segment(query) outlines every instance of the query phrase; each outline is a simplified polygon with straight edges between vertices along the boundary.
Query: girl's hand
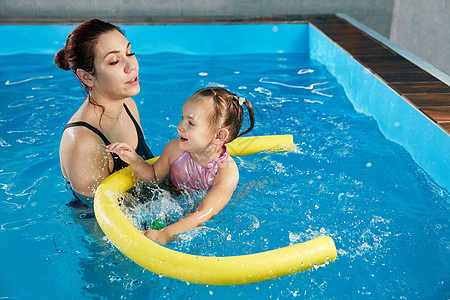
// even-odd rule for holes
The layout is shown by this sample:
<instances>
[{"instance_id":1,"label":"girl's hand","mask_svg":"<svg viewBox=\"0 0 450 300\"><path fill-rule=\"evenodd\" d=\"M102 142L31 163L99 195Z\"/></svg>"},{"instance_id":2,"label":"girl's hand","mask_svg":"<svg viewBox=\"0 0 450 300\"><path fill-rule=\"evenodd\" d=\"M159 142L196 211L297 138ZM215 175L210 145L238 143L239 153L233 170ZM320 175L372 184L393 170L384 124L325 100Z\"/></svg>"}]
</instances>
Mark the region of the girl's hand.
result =
<instances>
[{"instance_id":1,"label":"girl's hand","mask_svg":"<svg viewBox=\"0 0 450 300\"><path fill-rule=\"evenodd\" d=\"M135 151L132 147L125 143L114 143L107 146L107 151L116 153L122 160L130 165L140 160L141 158Z\"/></svg>"},{"instance_id":2,"label":"girl's hand","mask_svg":"<svg viewBox=\"0 0 450 300\"><path fill-rule=\"evenodd\" d=\"M155 230L149 229L151 230L146 230L144 231L144 235L148 238L157 242L162 245L166 245L172 241L174 239L169 239L164 233L164 229L160 230Z\"/></svg>"}]
</instances>

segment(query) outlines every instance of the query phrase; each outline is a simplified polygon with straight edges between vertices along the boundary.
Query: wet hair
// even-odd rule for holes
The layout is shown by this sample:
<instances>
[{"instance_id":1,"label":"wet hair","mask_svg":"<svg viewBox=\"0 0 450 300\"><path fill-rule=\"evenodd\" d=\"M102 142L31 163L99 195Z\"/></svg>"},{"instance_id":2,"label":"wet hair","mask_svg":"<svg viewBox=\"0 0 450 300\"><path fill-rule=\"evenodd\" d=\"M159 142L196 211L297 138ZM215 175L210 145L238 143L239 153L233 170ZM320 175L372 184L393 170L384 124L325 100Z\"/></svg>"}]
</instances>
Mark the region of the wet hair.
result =
<instances>
[{"instance_id":1,"label":"wet hair","mask_svg":"<svg viewBox=\"0 0 450 300\"><path fill-rule=\"evenodd\" d=\"M237 137L241 136L249 132L253 129L255 120L253 108L250 101L241 99L235 94L225 88L217 87L207 87L196 92L187 100L195 100L204 97L211 98L213 101L213 110L210 116L210 124L218 124L218 126L227 128L229 132L229 138L224 142L228 143L232 141ZM244 118L244 111L243 106L247 107L250 126L245 131L239 134Z\"/></svg>"},{"instance_id":2,"label":"wet hair","mask_svg":"<svg viewBox=\"0 0 450 300\"><path fill-rule=\"evenodd\" d=\"M124 36L124 32L118 27L110 23L97 19L92 19L76 27L68 36L65 47L60 50L55 56L55 64L60 68L64 70L72 70L82 85L87 95L88 101L93 105L100 108L102 111L99 121L99 125L101 128L101 122L105 109L105 107L99 104L93 99L89 93L89 87L78 77L76 72L78 69L82 69L92 75L95 75L94 61L95 55L95 50L100 36L111 31L116 30Z\"/></svg>"},{"instance_id":3,"label":"wet hair","mask_svg":"<svg viewBox=\"0 0 450 300\"><path fill-rule=\"evenodd\" d=\"M67 38L65 47L60 50L55 56L54 60L56 65L63 70L71 70L76 74L77 69L81 69L93 75L95 74L94 61L96 45L101 35L116 29L120 33L124 34L122 30L116 26L107 22L97 19L93 19L81 24L72 31ZM86 92L88 92L88 87L79 79Z\"/></svg>"}]
</instances>

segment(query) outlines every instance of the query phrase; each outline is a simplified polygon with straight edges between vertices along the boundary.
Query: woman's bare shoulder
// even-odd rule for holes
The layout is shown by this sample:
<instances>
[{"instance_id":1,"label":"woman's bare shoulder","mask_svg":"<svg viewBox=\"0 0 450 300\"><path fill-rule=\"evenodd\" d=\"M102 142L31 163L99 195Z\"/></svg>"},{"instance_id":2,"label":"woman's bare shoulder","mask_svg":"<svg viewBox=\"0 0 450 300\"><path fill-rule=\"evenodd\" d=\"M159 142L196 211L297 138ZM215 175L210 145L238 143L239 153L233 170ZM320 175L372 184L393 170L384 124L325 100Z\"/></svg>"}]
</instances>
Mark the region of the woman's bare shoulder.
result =
<instances>
[{"instance_id":1,"label":"woman's bare shoulder","mask_svg":"<svg viewBox=\"0 0 450 300\"><path fill-rule=\"evenodd\" d=\"M133 98L126 98L124 103L126 104L129 109L136 109L137 111L137 105Z\"/></svg>"},{"instance_id":2,"label":"woman's bare shoulder","mask_svg":"<svg viewBox=\"0 0 450 300\"><path fill-rule=\"evenodd\" d=\"M139 113L137 105L135 101L131 98L127 98L124 103L136 119L139 121Z\"/></svg>"},{"instance_id":3,"label":"woman's bare shoulder","mask_svg":"<svg viewBox=\"0 0 450 300\"><path fill-rule=\"evenodd\" d=\"M106 151L106 146L101 138L94 132L88 128L81 126L73 126L75 127L66 128L61 139L60 148L60 155L62 160L71 159L82 159L92 156L96 155L100 152Z\"/></svg>"},{"instance_id":4,"label":"woman's bare shoulder","mask_svg":"<svg viewBox=\"0 0 450 300\"><path fill-rule=\"evenodd\" d=\"M60 159L61 167L64 177L70 181L74 190L84 195L90 195L92 189L96 187L101 180L110 174L112 166L112 157L106 151L106 147L103 141L95 133L84 127L77 126L66 129L61 140L60 151Z\"/></svg>"},{"instance_id":5,"label":"woman's bare shoulder","mask_svg":"<svg viewBox=\"0 0 450 300\"><path fill-rule=\"evenodd\" d=\"M65 142L71 144L78 144L82 145L86 142L97 142L102 139L94 132L90 129L85 126L79 125L81 126L74 126L66 128L63 133L62 140L60 141Z\"/></svg>"}]
</instances>

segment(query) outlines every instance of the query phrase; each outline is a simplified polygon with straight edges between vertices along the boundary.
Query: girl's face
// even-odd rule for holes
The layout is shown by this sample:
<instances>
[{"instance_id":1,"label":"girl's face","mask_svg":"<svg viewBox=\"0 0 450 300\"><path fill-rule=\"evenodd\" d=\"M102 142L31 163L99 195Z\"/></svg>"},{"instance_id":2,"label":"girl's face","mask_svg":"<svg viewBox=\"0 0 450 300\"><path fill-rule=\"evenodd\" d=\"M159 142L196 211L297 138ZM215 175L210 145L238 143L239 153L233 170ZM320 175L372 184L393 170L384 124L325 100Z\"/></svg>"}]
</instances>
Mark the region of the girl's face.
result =
<instances>
[{"instance_id":1,"label":"girl's face","mask_svg":"<svg viewBox=\"0 0 450 300\"><path fill-rule=\"evenodd\" d=\"M209 118L212 112L212 99L199 99L197 100L189 100L185 102L182 112L182 119L177 128L178 134L180 138L180 147L182 150L196 153L203 153L211 143L215 135L215 132L211 126Z\"/></svg>"},{"instance_id":2,"label":"girl's face","mask_svg":"<svg viewBox=\"0 0 450 300\"><path fill-rule=\"evenodd\" d=\"M96 48L94 62L95 70L93 91L97 92L111 99L122 99L137 95L140 90L138 74L139 70L139 66L136 58L134 54L131 50L131 45L125 37L117 30L113 30L100 36Z\"/></svg>"}]
</instances>

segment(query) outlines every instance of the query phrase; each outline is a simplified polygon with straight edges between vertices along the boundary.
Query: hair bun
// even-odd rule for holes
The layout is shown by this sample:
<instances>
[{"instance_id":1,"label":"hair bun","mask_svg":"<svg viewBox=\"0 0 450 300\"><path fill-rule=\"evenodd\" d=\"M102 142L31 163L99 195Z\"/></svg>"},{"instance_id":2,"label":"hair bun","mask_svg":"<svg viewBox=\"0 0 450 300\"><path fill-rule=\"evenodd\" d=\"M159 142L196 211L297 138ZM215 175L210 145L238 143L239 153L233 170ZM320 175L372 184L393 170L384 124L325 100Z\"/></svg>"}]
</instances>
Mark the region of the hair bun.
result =
<instances>
[{"instance_id":1,"label":"hair bun","mask_svg":"<svg viewBox=\"0 0 450 300\"><path fill-rule=\"evenodd\" d=\"M66 56L65 47L59 51L55 56L55 58L54 60L56 65L60 68L64 70L68 70L70 69Z\"/></svg>"}]
</instances>

